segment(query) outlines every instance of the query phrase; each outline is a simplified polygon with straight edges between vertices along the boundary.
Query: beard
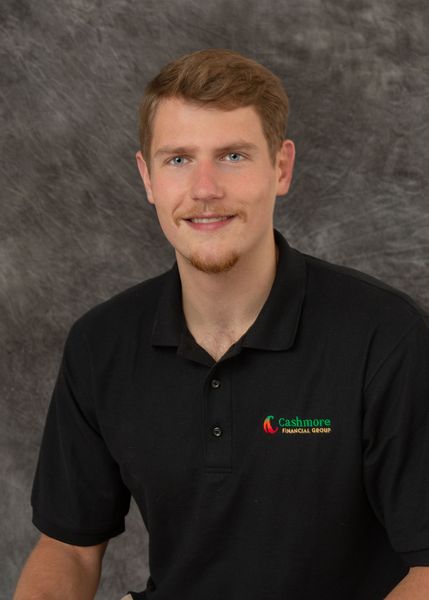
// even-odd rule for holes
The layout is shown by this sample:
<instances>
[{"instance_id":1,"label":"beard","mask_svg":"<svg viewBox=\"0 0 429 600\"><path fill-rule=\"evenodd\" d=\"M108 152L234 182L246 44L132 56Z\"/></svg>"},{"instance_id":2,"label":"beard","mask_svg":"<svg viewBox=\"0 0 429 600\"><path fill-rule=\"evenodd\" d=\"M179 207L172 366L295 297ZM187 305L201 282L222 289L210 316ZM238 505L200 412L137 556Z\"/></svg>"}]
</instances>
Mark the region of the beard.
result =
<instances>
[{"instance_id":1,"label":"beard","mask_svg":"<svg viewBox=\"0 0 429 600\"><path fill-rule=\"evenodd\" d=\"M225 272L231 270L238 261L240 256L237 252L233 251L225 258L218 258L214 260L204 260L200 258L197 254L192 255L187 258L188 262L195 268L202 272L212 274L217 274Z\"/></svg>"}]
</instances>

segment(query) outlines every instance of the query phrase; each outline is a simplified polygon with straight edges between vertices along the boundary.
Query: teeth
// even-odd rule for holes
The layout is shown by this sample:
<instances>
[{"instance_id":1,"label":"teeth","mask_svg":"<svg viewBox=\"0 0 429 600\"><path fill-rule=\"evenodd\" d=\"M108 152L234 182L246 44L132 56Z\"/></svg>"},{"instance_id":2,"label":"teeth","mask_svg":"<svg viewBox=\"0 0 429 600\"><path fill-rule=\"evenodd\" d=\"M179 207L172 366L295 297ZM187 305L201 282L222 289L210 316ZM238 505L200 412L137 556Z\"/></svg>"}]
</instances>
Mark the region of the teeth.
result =
<instances>
[{"instance_id":1,"label":"teeth","mask_svg":"<svg viewBox=\"0 0 429 600\"><path fill-rule=\"evenodd\" d=\"M228 219L229 218L227 215L226 217L222 217L204 218L195 218L189 219L194 223L209 223L213 222L224 221Z\"/></svg>"}]
</instances>

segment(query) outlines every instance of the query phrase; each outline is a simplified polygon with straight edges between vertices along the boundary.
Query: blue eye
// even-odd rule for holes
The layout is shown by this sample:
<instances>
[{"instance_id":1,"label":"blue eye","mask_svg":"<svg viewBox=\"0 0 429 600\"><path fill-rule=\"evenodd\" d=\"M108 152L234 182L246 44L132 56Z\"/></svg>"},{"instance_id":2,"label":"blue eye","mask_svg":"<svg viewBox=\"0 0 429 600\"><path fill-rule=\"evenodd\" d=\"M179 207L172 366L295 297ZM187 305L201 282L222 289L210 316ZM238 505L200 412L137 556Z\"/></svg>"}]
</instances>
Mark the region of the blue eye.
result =
<instances>
[{"instance_id":1,"label":"blue eye","mask_svg":"<svg viewBox=\"0 0 429 600\"><path fill-rule=\"evenodd\" d=\"M238 162L244 157L240 154L235 152L231 152L226 155L229 159L231 162Z\"/></svg>"},{"instance_id":2,"label":"blue eye","mask_svg":"<svg viewBox=\"0 0 429 600\"><path fill-rule=\"evenodd\" d=\"M176 156L174 157L168 161L170 165L171 164L176 166L180 166L184 164L185 164L186 158L182 156Z\"/></svg>"}]
</instances>

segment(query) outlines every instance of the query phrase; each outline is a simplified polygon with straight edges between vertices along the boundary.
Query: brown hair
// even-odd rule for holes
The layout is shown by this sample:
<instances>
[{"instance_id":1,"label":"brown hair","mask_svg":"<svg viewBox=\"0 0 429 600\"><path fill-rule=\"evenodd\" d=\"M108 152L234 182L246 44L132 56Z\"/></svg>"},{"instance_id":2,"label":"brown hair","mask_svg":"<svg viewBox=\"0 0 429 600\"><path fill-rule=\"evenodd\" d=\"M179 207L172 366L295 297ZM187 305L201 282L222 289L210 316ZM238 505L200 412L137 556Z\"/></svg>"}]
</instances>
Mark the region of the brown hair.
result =
<instances>
[{"instance_id":1,"label":"brown hair","mask_svg":"<svg viewBox=\"0 0 429 600\"><path fill-rule=\"evenodd\" d=\"M263 129L273 163L286 133L289 105L287 94L280 79L269 70L257 62L233 51L221 49L206 49L186 55L166 65L154 79L147 85L140 109L139 131L141 152L149 166L154 118L159 101L164 98L178 97L199 105L209 105L226 110L253 105L261 119Z\"/></svg>"}]
</instances>

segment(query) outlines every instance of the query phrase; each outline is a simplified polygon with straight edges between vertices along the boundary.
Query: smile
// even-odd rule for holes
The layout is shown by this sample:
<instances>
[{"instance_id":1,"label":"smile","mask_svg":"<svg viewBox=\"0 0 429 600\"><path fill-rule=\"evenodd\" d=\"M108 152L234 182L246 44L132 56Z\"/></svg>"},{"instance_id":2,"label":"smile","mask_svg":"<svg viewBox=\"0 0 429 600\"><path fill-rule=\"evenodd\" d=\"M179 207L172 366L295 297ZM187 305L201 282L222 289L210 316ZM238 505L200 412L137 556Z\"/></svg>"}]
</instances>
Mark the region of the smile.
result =
<instances>
[{"instance_id":1,"label":"smile","mask_svg":"<svg viewBox=\"0 0 429 600\"><path fill-rule=\"evenodd\" d=\"M203 231L211 231L225 226L234 219L235 215L230 216L208 217L196 217L185 220L192 228Z\"/></svg>"},{"instance_id":2,"label":"smile","mask_svg":"<svg viewBox=\"0 0 429 600\"><path fill-rule=\"evenodd\" d=\"M194 223L208 223L226 220L231 217L225 216L223 217L208 217L198 218L194 218L188 219Z\"/></svg>"}]
</instances>

